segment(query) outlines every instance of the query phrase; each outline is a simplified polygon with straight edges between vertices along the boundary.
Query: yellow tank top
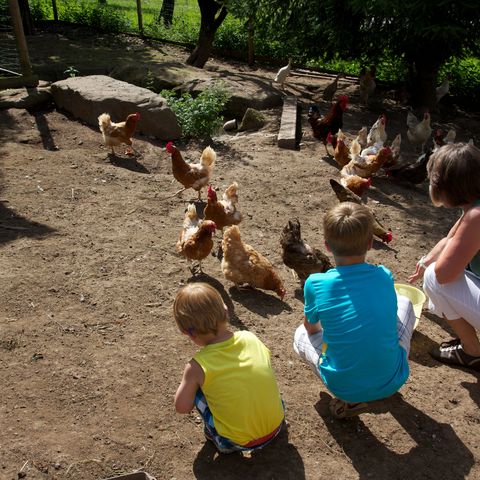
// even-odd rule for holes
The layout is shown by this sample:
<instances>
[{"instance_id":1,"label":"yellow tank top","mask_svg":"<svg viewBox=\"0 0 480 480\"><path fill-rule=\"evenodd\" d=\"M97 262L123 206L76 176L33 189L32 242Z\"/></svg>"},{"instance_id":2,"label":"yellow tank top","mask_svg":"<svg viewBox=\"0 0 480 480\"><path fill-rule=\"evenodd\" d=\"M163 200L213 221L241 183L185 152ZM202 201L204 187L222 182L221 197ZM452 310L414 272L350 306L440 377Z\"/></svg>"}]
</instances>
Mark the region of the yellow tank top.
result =
<instances>
[{"instance_id":1,"label":"yellow tank top","mask_svg":"<svg viewBox=\"0 0 480 480\"><path fill-rule=\"evenodd\" d=\"M240 445L245 445L252 441L266 436L278 428L284 417L282 402L270 360L270 351L254 334L247 331L236 331L232 338L220 343L205 346L194 357L204 371L205 381L201 387L213 416L215 428L220 435Z\"/></svg>"}]
</instances>

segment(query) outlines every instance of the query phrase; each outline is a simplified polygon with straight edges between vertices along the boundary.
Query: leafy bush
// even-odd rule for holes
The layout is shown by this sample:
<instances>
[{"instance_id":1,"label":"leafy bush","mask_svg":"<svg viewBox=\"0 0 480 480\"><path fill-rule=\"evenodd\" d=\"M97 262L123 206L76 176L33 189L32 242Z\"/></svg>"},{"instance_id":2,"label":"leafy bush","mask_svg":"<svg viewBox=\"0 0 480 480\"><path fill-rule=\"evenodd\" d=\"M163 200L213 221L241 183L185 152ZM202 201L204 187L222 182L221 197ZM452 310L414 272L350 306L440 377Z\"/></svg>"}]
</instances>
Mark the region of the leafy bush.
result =
<instances>
[{"instance_id":1,"label":"leafy bush","mask_svg":"<svg viewBox=\"0 0 480 480\"><path fill-rule=\"evenodd\" d=\"M51 3L47 3L41 0L30 0L29 5L30 7L30 11L33 21L40 21L49 19L53 17L53 11Z\"/></svg>"},{"instance_id":2,"label":"leafy bush","mask_svg":"<svg viewBox=\"0 0 480 480\"><path fill-rule=\"evenodd\" d=\"M160 94L166 99L169 106L176 115L183 132L184 137L192 137L203 138L212 136L221 125L221 114L230 96L222 84L217 84L202 91L197 97L192 97L191 93L185 93L178 97L175 92L168 90L163 90Z\"/></svg>"}]
</instances>

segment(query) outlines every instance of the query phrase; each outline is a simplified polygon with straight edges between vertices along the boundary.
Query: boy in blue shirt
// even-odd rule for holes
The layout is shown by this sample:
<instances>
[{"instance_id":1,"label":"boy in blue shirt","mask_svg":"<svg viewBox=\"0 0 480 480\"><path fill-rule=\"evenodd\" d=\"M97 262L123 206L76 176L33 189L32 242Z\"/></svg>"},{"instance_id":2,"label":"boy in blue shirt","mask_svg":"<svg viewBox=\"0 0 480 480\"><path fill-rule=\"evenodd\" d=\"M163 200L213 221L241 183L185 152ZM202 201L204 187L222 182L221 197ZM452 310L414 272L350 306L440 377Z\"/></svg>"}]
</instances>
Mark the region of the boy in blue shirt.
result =
<instances>
[{"instance_id":1,"label":"boy in blue shirt","mask_svg":"<svg viewBox=\"0 0 480 480\"><path fill-rule=\"evenodd\" d=\"M384 398L393 394L404 384L409 375L408 356L415 319L412 303L405 297L397 297L391 272L383 266L375 266L365 262L366 255L373 243L372 214L365 206L347 202L338 205L325 214L323 224L326 247L334 255L336 267L325 272L311 275L307 280L304 287L305 306L304 306L305 320L295 331L294 349L314 370L334 396L330 404L330 412L336 418L344 418L357 415L367 410L367 402Z\"/></svg>"}]
</instances>

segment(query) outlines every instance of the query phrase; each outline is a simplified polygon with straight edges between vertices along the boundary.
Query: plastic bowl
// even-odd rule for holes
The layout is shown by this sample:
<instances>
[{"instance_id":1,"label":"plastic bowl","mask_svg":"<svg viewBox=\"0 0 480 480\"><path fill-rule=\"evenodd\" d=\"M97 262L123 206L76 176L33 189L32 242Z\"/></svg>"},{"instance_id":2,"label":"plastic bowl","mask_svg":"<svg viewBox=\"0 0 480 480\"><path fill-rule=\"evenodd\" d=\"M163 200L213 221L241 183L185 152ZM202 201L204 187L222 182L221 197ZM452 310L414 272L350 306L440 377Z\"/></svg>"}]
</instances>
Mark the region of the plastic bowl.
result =
<instances>
[{"instance_id":1,"label":"plastic bowl","mask_svg":"<svg viewBox=\"0 0 480 480\"><path fill-rule=\"evenodd\" d=\"M406 297L412 302L416 318L416 321L414 327L415 328L417 327L419 320L421 316L423 306L426 300L426 297L423 291L411 285L405 284L395 284L394 286L397 293L398 294Z\"/></svg>"}]
</instances>

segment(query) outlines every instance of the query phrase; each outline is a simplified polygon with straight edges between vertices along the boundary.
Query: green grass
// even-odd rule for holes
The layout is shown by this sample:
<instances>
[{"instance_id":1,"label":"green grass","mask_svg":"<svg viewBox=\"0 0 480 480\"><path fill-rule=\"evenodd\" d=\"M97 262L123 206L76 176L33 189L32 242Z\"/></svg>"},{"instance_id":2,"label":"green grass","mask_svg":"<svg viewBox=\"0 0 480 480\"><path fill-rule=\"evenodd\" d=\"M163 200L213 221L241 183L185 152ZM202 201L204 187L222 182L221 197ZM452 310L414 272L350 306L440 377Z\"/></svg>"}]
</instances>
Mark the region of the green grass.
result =
<instances>
[{"instance_id":1,"label":"green grass","mask_svg":"<svg viewBox=\"0 0 480 480\"><path fill-rule=\"evenodd\" d=\"M107 0L106 6L99 5L97 0L57 0L59 19L89 26L94 29L109 32L122 32L139 33L136 0ZM161 0L141 0L144 34L155 38L190 44L195 44L198 38L200 23L200 13L197 0L176 0L172 26L168 28L156 21L162 4ZM441 70L438 78L443 79L447 73L452 73L451 92L472 108L480 105L480 59L471 56L464 59L452 58ZM225 51L247 52L247 34L244 21L238 20L229 15L218 30L215 39L214 46ZM336 57L329 61L319 58L308 60L305 65L332 71L340 71L352 75L358 75L362 64L367 62L362 59L348 61ZM380 80L390 82L404 81L405 73L401 59L387 55L377 63L377 75ZM255 39L255 54L273 58L286 58L290 55L285 45L279 42L257 37ZM53 15L51 0L30 0L30 6L34 20L53 20Z\"/></svg>"}]
</instances>

